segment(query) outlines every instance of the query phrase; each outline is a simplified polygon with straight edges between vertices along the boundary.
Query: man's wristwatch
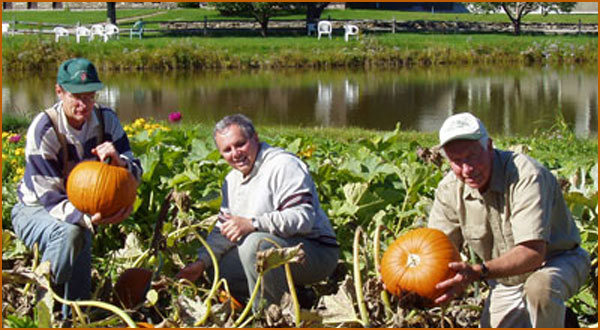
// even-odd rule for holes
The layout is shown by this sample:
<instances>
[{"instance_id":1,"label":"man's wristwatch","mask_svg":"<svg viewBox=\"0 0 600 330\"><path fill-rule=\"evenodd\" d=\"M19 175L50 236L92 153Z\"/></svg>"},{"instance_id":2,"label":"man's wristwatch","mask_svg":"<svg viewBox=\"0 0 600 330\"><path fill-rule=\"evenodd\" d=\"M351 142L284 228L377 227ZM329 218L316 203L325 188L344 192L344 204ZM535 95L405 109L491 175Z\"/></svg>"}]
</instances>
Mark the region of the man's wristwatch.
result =
<instances>
[{"instance_id":1,"label":"man's wristwatch","mask_svg":"<svg viewBox=\"0 0 600 330\"><path fill-rule=\"evenodd\" d=\"M253 226L255 231L259 231L259 225L257 220L254 217L251 219L252 225Z\"/></svg>"},{"instance_id":2,"label":"man's wristwatch","mask_svg":"<svg viewBox=\"0 0 600 330\"><path fill-rule=\"evenodd\" d=\"M481 269L480 280L484 280L488 277L489 273L489 269L485 264L485 262L482 262L481 265Z\"/></svg>"}]
</instances>

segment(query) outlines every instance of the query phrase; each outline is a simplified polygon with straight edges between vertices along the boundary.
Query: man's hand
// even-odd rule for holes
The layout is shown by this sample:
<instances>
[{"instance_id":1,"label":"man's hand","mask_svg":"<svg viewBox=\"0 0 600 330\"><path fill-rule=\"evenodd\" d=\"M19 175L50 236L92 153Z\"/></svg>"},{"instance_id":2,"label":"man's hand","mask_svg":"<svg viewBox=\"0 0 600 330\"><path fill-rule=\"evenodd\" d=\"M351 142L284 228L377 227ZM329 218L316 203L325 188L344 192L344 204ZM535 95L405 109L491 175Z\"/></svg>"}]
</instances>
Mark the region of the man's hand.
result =
<instances>
[{"instance_id":1,"label":"man's hand","mask_svg":"<svg viewBox=\"0 0 600 330\"><path fill-rule=\"evenodd\" d=\"M195 282L203 273L205 269L204 263L200 260L197 261L188 265L176 274L176 279L186 279L192 282Z\"/></svg>"},{"instance_id":2,"label":"man's hand","mask_svg":"<svg viewBox=\"0 0 600 330\"><path fill-rule=\"evenodd\" d=\"M92 224L99 225L117 224L125 220L131 213L133 209L133 206L123 208L112 215L107 217L102 217L101 213L97 213L92 216L91 219Z\"/></svg>"},{"instance_id":3,"label":"man's hand","mask_svg":"<svg viewBox=\"0 0 600 330\"><path fill-rule=\"evenodd\" d=\"M123 167L127 167L127 163L122 159L121 159L112 142L107 141L103 143L90 150L93 154L99 157L100 161L104 161L107 157L111 157L111 165Z\"/></svg>"},{"instance_id":4,"label":"man's hand","mask_svg":"<svg viewBox=\"0 0 600 330\"><path fill-rule=\"evenodd\" d=\"M443 294L435 300L435 304L442 304L451 300L457 297L473 282L479 279L481 273L481 269L475 269L480 265L474 266L464 262L452 262L447 265L456 272L456 275L449 279L436 284L436 289L446 290L444 294Z\"/></svg>"},{"instance_id":5,"label":"man's hand","mask_svg":"<svg viewBox=\"0 0 600 330\"><path fill-rule=\"evenodd\" d=\"M224 236L232 242L236 243L242 238L249 233L253 232L255 229L252 223L252 220L247 218L236 216L229 214L222 214L221 216L223 220L221 231L222 235Z\"/></svg>"}]
</instances>

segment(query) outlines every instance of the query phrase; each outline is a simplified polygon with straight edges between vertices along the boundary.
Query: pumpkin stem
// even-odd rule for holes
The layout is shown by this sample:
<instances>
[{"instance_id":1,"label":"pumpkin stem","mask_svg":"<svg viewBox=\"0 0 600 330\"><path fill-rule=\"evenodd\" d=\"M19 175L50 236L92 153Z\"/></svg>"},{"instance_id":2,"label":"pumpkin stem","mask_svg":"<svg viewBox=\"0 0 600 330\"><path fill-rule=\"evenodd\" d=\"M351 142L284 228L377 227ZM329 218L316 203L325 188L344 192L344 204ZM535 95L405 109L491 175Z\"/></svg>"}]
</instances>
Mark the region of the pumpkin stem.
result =
<instances>
[{"instance_id":1,"label":"pumpkin stem","mask_svg":"<svg viewBox=\"0 0 600 330\"><path fill-rule=\"evenodd\" d=\"M416 254L412 254L412 253L408 255L407 262L407 266L410 267L416 267L419 265L420 261L420 256Z\"/></svg>"}]
</instances>

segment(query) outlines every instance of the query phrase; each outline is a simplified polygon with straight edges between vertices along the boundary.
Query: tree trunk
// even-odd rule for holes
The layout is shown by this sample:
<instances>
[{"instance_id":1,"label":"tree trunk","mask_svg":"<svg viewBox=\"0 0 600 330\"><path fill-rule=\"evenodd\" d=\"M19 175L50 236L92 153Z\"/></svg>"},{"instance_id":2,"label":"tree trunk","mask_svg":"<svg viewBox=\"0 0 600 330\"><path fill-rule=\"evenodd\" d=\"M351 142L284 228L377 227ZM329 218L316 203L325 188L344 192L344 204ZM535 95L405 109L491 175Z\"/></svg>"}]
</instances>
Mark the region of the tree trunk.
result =
<instances>
[{"instance_id":1,"label":"tree trunk","mask_svg":"<svg viewBox=\"0 0 600 330\"><path fill-rule=\"evenodd\" d=\"M520 23L521 23L520 20L515 20L511 23L513 23L514 33L516 35L520 35L521 30Z\"/></svg>"},{"instance_id":2,"label":"tree trunk","mask_svg":"<svg viewBox=\"0 0 600 330\"><path fill-rule=\"evenodd\" d=\"M107 2L107 18L111 24L115 24L116 26L116 2Z\"/></svg>"},{"instance_id":3,"label":"tree trunk","mask_svg":"<svg viewBox=\"0 0 600 330\"><path fill-rule=\"evenodd\" d=\"M307 9L306 23L316 23L319 19L322 13L329 3L330 2L327 2L323 3L306 3Z\"/></svg>"},{"instance_id":4,"label":"tree trunk","mask_svg":"<svg viewBox=\"0 0 600 330\"><path fill-rule=\"evenodd\" d=\"M261 27L261 36L266 38L268 33L268 19L264 20L260 20L259 23Z\"/></svg>"}]
</instances>

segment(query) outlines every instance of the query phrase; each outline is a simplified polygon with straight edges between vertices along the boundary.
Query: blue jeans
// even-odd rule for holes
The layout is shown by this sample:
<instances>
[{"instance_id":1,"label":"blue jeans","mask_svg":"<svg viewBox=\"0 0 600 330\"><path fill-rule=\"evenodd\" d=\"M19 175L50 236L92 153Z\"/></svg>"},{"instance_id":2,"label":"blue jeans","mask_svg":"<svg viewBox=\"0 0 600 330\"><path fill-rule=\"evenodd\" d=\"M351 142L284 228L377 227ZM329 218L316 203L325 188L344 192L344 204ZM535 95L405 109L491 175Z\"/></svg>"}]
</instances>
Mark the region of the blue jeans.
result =
<instances>
[{"instance_id":1,"label":"blue jeans","mask_svg":"<svg viewBox=\"0 0 600 330\"><path fill-rule=\"evenodd\" d=\"M91 294L91 234L89 230L79 226L61 221L53 217L41 206L28 206L18 203L12 209L12 222L15 233L31 249L36 242L42 255L41 261L50 261L52 282L59 285L64 284L64 298L70 300L82 300L89 299ZM68 317L70 313L68 306L63 304L63 316Z\"/></svg>"},{"instance_id":2,"label":"blue jeans","mask_svg":"<svg viewBox=\"0 0 600 330\"><path fill-rule=\"evenodd\" d=\"M303 242L303 249L305 253L305 260L303 264L294 263L290 264L293 279L295 284L303 285L315 283L325 279L335 270L339 256L339 248L337 247L323 245L316 241L300 237L283 238L264 232L254 232L244 237L237 247L230 250L222 257L219 263L219 270L222 278L226 279L233 296L243 301L248 298L254 288L259 275L256 269L256 253L276 246L262 239L266 237L271 239L283 247L291 247ZM258 309L261 297L267 301L267 305L272 303L279 304L284 293L289 291L283 267L279 267L265 273L262 282L263 290L259 290L259 295L253 304L254 311Z\"/></svg>"}]
</instances>

